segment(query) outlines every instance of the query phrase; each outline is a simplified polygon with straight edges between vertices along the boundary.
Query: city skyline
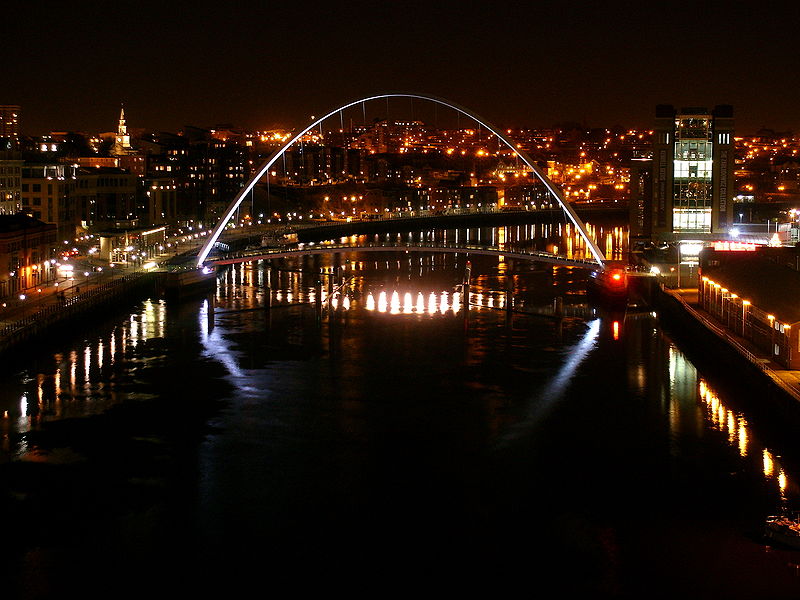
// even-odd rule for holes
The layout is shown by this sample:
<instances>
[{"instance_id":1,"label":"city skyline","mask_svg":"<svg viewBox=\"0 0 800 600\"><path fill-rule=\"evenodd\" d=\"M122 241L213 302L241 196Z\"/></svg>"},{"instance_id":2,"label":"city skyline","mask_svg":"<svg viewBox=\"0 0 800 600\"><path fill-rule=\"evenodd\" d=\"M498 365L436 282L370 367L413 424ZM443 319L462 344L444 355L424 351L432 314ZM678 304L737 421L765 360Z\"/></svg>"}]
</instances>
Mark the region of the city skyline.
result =
<instances>
[{"instance_id":1,"label":"city skyline","mask_svg":"<svg viewBox=\"0 0 800 600\"><path fill-rule=\"evenodd\" d=\"M654 105L697 106L734 105L738 130L749 134L763 126L780 131L799 129L797 73L781 67L794 50L783 26L798 19L798 8L778 6L766 14L751 14L744 6L730 5L722 12L680 4L593 6L464 6L456 3L388 3L378 6L356 2L341 6L307 2L297 6L250 6L238 12L222 12L214 3L172 4L167 9L149 2L119 4L111 11L103 3L81 2L69 12L49 3L11 8L11 16L19 25L8 34L13 60L9 61L2 103L22 105L21 131L34 136L56 130L98 132L113 130L120 104L125 104L132 128L173 131L187 125L209 126L227 122L244 129L300 126L311 116L367 94L402 90L437 95L464 105L500 126L549 127L561 122L580 122L592 127L652 127Z\"/></svg>"}]
</instances>

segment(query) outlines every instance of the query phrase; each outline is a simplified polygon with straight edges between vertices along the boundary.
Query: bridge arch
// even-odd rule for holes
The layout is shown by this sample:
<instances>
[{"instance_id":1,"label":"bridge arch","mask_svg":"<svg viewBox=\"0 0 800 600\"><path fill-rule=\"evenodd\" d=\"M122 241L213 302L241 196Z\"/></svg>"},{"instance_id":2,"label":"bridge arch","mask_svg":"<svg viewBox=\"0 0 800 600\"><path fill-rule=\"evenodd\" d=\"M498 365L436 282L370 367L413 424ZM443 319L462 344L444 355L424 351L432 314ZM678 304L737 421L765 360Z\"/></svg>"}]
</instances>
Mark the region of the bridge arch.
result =
<instances>
[{"instance_id":1,"label":"bridge arch","mask_svg":"<svg viewBox=\"0 0 800 600\"><path fill-rule=\"evenodd\" d=\"M565 199L559 189L542 171L525 151L517 147L509 137L496 127L472 111L453 102L431 95L415 93L387 93L370 96L353 101L334 109L304 128L273 154L242 188L228 206L198 254L197 266L202 266L221 233L244 199L278 159L293 145L307 133L337 113L359 104L379 99L398 98L406 98L426 100L452 109L470 118L490 131L516 154L533 172L555 198L585 241L592 255L601 269L605 267L605 257L596 244L587 233L585 225L574 210Z\"/></svg>"}]
</instances>

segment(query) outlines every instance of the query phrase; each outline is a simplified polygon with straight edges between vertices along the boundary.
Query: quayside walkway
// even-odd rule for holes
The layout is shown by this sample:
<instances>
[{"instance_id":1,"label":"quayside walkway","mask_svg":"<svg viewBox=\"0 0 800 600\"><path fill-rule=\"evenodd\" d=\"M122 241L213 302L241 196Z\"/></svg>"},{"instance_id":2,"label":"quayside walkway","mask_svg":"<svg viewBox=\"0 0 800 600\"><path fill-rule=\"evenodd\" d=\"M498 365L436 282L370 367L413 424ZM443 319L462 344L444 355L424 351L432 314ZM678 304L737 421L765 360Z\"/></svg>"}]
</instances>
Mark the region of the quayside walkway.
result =
<instances>
[{"instance_id":1,"label":"quayside walkway","mask_svg":"<svg viewBox=\"0 0 800 600\"><path fill-rule=\"evenodd\" d=\"M697 288L683 288L671 289L662 287L663 292L679 303L683 310L720 339L726 343L760 370L780 388L800 403L800 370L790 370L773 360L749 341L721 324L699 306Z\"/></svg>"},{"instance_id":2,"label":"quayside walkway","mask_svg":"<svg viewBox=\"0 0 800 600\"><path fill-rule=\"evenodd\" d=\"M152 278L145 272L120 273L116 276L71 288L67 291L49 290L41 296L27 303L23 302L3 309L0 325L0 354L23 342L43 334L54 326L61 324L77 316L117 301L124 301L132 292L152 285Z\"/></svg>"}]
</instances>

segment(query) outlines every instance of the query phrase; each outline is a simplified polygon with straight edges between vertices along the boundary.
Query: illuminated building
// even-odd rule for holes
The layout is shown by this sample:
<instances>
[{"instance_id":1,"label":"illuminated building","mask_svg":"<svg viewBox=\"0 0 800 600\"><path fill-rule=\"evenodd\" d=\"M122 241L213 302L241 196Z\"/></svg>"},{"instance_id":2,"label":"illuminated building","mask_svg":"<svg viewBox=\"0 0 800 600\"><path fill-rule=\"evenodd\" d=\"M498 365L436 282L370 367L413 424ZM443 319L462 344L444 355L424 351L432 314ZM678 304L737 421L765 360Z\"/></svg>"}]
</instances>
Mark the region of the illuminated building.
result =
<instances>
[{"instance_id":1,"label":"illuminated building","mask_svg":"<svg viewBox=\"0 0 800 600\"><path fill-rule=\"evenodd\" d=\"M0 215L0 297L5 297L22 292L29 288L52 278L53 266L49 261L56 243L56 227L24 214Z\"/></svg>"},{"instance_id":2,"label":"illuminated building","mask_svg":"<svg viewBox=\"0 0 800 600\"><path fill-rule=\"evenodd\" d=\"M700 252L700 276L698 282L698 304L711 316L736 336L742 337L787 369L800 369L800 311L796 299L800 293L800 273L798 269L798 250L793 247L767 247L741 242L720 241Z\"/></svg>"},{"instance_id":3,"label":"illuminated building","mask_svg":"<svg viewBox=\"0 0 800 600\"><path fill-rule=\"evenodd\" d=\"M73 203L82 227L131 227L136 226L143 210L139 210L136 203L137 177L126 170L110 167L97 167L93 168L78 168L77 185L75 190Z\"/></svg>"},{"instance_id":4,"label":"illuminated building","mask_svg":"<svg viewBox=\"0 0 800 600\"><path fill-rule=\"evenodd\" d=\"M115 156L121 156L135 152L130 143L130 137L127 131L124 108L121 109L117 133L115 137L115 142L109 153Z\"/></svg>"},{"instance_id":5,"label":"illuminated building","mask_svg":"<svg viewBox=\"0 0 800 600\"><path fill-rule=\"evenodd\" d=\"M20 159L19 154L12 151L0 152L0 215L5 214L15 214L21 210L21 168L24 163Z\"/></svg>"},{"instance_id":6,"label":"illuminated building","mask_svg":"<svg viewBox=\"0 0 800 600\"><path fill-rule=\"evenodd\" d=\"M146 220L148 225L160 225L177 222L177 208L178 182L175 177L168 177L154 177L145 179L146 214L147 214Z\"/></svg>"},{"instance_id":7,"label":"illuminated building","mask_svg":"<svg viewBox=\"0 0 800 600\"><path fill-rule=\"evenodd\" d=\"M652 233L657 234L671 233L679 236L686 233L695 234L726 233L733 223L734 169L733 108L729 105L718 105L711 111L704 108L683 108L679 113L670 105L659 105L656 109L656 124L653 144L652 173Z\"/></svg>"},{"instance_id":8,"label":"illuminated building","mask_svg":"<svg viewBox=\"0 0 800 600\"><path fill-rule=\"evenodd\" d=\"M76 170L74 166L61 163L28 163L21 167L21 198L22 210L35 218L50 224L56 225L60 239L66 239L76 236L77 217L72 201L72 197L76 184Z\"/></svg>"},{"instance_id":9,"label":"illuminated building","mask_svg":"<svg viewBox=\"0 0 800 600\"><path fill-rule=\"evenodd\" d=\"M19 119L21 108L19 105L0 105L0 138L15 146L19 140Z\"/></svg>"}]
</instances>

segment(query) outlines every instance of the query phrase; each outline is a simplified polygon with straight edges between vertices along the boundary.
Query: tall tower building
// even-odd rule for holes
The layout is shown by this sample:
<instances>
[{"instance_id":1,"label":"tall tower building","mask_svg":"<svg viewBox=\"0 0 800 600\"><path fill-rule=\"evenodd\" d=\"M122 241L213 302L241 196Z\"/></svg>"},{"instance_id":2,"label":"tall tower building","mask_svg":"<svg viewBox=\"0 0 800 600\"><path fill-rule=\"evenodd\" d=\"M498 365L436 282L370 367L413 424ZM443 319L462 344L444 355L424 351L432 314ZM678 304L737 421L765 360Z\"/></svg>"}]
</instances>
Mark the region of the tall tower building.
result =
<instances>
[{"instance_id":1,"label":"tall tower building","mask_svg":"<svg viewBox=\"0 0 800 600\"><path fill-rule=\"evenodd\" d=\"M121 107L120 118L119 117L118 131L115 137L115 142L111 150L111 154L116 156L129 154L133 152L133 149L130 144L130 137L127 132L126 119L125 121L124 107Z\"/></svg>"},{"instance_id":2,"label":"tall tower building","mask_svg":"<svg viewBox=\"0 0 800 600\"><path fill-rule=\"evenodd\" d=\"M734 191L733 108L729 105L717 105L711 112L705 108L682 108L679 113L670 105L658 105L656 109L656 122L653 146L652 202L651 206L652 234L670 233L682 238L687 234L725 234L732 225L732 195Z\"/></svg>"},{"instance_id":3,"label":"tall tower building","mask_svg":"<svg viewBox=\"0 0 800 600\"><path fill-rule=\"evenodd\" d=\"M16 145L19 140L19 119L22 108L18 105L0 105L0 138L11 142Z\"/></svg>"}]
</instances>

